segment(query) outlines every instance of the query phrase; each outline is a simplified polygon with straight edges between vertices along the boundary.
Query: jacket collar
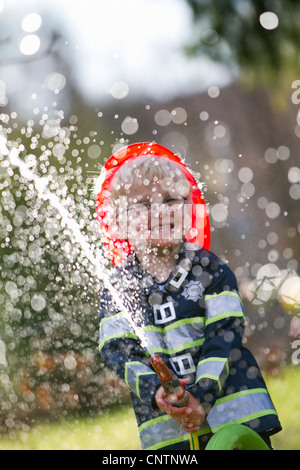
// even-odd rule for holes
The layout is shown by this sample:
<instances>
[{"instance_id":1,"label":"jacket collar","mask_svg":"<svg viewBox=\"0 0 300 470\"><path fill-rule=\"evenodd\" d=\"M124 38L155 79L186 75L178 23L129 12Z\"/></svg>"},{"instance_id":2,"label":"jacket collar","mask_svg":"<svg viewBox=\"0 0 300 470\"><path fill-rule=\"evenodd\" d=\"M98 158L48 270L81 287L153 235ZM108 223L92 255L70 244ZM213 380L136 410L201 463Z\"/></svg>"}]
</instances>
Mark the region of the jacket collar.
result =
<instances>
[{"instance_id":1,"label":"jacket collar","mask_svg":"<svg viewBox=\"0 0 300 470\"><path fill-rule=\"evenodd\" d=\"M182 249L179 255L178 262L171 272L167 280L164 284L164 290L175 293L180 291L184 286L185 282L184 282L193 266L193 260L195 255L195 251L199 251L201 249L198 245L184 241L182 245ZM140 282L140 285L148 295L154 291L160 291L160 286L151 275L143 271L135 253L132 251L128 256L126 260L116 267L116 270L126 276L138 278Z\"/></svg>"}]
</instances>

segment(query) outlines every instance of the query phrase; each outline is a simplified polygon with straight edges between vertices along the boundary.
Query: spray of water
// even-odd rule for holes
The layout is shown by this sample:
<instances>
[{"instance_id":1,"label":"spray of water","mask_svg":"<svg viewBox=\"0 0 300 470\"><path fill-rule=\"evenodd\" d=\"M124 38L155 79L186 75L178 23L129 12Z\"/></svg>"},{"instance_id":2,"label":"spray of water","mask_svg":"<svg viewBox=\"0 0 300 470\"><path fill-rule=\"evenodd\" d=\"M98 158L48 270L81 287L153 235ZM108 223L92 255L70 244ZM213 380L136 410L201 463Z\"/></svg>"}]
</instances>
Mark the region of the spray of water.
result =
<instances>
[{"instance_id":1,"label":"spray of water","mask_svg":"<svg viewBox=\"0 0 300 470\"><path fill-rule=\"evenodd\" d=\"M74 242L78 244L83 255L89 262L93 272L111 294L112 298L116 305L122 312L138 337L144 349L146 349L151 357L154 357L154 353L150 349L144 334L144 330L135 321L130 311L122 301L119 290L111 283L108 269L103 265L103 255L98 252L94 253L87 238L82 232L80 226L77 222L71 215L69 209L64 206L60 198L48 188L48 179L45 177L41 177L34 173L28 166L19 156L20 150L17 148L7 149L2 139L2 154L7 154L7 159L9 164L18 168L21 174L28 182L32 182L40 198L48 202L58 213L61 219L62 225L70 230Z\"/></svg>"}]
</instances>

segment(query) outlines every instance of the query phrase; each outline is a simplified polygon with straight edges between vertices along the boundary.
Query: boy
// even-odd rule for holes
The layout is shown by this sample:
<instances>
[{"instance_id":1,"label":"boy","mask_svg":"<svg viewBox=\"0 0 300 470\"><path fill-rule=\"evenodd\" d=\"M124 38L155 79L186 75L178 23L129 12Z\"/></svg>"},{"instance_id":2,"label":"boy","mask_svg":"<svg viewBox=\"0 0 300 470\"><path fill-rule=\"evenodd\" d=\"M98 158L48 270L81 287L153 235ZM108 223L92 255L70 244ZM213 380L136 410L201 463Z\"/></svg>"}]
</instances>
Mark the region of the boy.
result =
<instances>
[{"instance_id":1,"label":"boy","mask_svg":"<svg viewBox=\"0 0 300 470\"><path fill-rule=\"evenodd\" d=\"M129 146L113 155L107 162L101 175L97 201L97 214L100 221L103 242L115 266L110 281L116 285L137 326L143 333L143 338L139 338L122 313L116 311L110 293L104 290L101 300L100 315L100 350L103 358L130 388L143 449L189 449L189 433L197 431L200 448L204 448L212 434L225 425L233 422L242 423L254 429L269 443L269 436L281 429L277 415L253 355L242 344L244 321L243 309L234 275L220 259L209 251L210 237L209 221L201 192L193 176L179 158L167 149L157 144L142 143ZM149 354L143 346L146 342L149 350L158 354L180 379L187 390L188 401L185 407L180 408L170 405L149 360Z\"/></svg>"}]
</instances>

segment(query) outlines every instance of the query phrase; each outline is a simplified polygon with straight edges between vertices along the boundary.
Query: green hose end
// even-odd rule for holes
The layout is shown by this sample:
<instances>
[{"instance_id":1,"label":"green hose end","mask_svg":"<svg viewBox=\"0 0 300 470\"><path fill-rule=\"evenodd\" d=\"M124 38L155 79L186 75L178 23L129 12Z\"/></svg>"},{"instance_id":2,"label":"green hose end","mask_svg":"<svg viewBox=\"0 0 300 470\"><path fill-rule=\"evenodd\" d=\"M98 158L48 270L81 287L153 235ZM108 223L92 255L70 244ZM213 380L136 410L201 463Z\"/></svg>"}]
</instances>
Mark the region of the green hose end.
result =
<instances>
[{"instance_id":1,"label":"green hose end","mask_svg":"<svg viewBox=\"0 0 300 470\"><path fill-rule=\"evenodd\" d=\"M271 450L268 446L258 433L246 426L238 424L229 424L215 433L213 437L209 441L205 449L206 450Z\"/></svg>"}]
</instances>

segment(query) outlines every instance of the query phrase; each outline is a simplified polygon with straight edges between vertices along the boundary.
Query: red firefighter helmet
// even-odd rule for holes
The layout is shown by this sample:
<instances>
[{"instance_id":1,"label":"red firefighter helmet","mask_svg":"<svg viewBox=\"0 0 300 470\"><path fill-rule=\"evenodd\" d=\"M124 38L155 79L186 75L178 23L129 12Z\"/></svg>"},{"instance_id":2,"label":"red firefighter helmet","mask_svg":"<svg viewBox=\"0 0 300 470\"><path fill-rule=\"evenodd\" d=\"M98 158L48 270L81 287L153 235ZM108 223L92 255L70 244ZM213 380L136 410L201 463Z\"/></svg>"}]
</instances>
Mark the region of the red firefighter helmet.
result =
<instances>
[{"instance_id":1,"label":"red firefighter helmet","mask_svg":"<svg viewBox=\"0 0 300 470\"><path fill-rule=\"evenodd\" d=\"M191 191L193 208L191 226L185 238L185 240L196 244L206 249L210 248L210 226L209 219L204 199L200 189L194 177L180 158L168 149L158 144L145 142L133 144L119 150L109 158L102 169L98 183L100 187L96 200L96 215L100 223L100 228L103 244L114 265L119 263L128 256L131 251L131 247L128 241L111 237L106 215L107 215L107 200L114 177L122 165L129 160L137 158L141 156L150 156L160 158L166 158L174 162L179 168L191 186Z\"/></svg>"}]
</instances>

